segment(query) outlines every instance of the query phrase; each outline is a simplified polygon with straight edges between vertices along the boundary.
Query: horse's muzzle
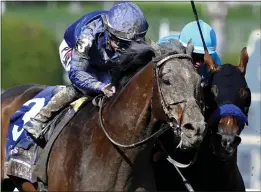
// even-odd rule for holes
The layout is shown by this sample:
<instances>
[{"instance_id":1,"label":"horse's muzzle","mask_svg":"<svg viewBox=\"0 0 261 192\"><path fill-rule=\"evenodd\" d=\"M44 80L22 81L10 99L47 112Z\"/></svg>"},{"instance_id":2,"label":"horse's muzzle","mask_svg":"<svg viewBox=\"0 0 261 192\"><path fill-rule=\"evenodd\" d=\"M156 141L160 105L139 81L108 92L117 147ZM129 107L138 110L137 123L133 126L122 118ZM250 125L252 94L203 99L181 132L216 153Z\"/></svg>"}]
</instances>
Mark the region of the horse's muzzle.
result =
<instances>
[{"instance_id":1,"label":"horse's muzzle","mask_svg":"<svg viewBox=\"0 0 261 192\"><path fill-rule=\"evenodd\" d=\"M214 153L222 159L227 159L231 157L234 153L238 146L241 142L241 137L235 134L229 134L231 135L217 133L217 134L214 135L212 142Z\"/></svg>"}]
</instances>

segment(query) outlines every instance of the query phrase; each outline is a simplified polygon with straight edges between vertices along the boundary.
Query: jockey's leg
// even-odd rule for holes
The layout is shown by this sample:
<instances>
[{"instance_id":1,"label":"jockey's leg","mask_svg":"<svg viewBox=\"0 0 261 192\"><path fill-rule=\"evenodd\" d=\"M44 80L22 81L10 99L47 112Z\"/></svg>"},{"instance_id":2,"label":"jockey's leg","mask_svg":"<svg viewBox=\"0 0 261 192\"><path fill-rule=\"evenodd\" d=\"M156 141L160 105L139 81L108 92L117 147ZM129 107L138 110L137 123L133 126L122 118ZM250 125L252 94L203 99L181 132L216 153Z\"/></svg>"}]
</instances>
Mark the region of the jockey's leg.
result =
<instances>
[{"instance_id":1,"label":"jockey's leg","mask_svg":"<svg viewBox=\"0 0 261 192\"><path fill-rule=\"evenodd\" d=\"M44 123L48 122L51 117L52 117L53 113L55 113L59 111L68 104L74 100L79 96L79 92L72 86L67 86L65 87L64 87L60 90L53 90L58 93L55 94L55 95L41 111L30 121L24 126L24 129L37 141L38 137L41 132L44 125ZM69 47L65 40L63 40L60 45L59 48L59 53L61 62L65 70L68 71L70 70L70 64L72 48Z\"/></svg>"},{"instance_id":2,"label":"jockey's leg","mask_svg":"<svg viewBox=\"0 0 261 192\"><path fill-rule=\"evenodd\" d=\"M47 123L53 116L53 114L57 113L67 105L74 101L74 100L80 96L80 92L77 90L71 85L67 86L63 86L51 99L46 106L42 108L38 114L27 123L25 125L23 128L36 140L38 140L40 134L46 122Z\"/></svg>"}]
</instances>

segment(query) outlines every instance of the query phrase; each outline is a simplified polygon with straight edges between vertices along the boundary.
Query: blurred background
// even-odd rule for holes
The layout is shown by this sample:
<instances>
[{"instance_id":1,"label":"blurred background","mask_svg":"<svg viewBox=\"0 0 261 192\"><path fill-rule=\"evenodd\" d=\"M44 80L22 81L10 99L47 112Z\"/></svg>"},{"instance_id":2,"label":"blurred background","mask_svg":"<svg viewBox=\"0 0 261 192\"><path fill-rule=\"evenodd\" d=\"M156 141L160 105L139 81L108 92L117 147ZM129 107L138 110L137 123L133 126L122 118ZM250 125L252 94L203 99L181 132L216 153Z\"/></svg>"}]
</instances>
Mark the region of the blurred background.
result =
<instances>
[{"instance_id":1,"label":"blurred background","mask_svg":"<svg viewBox=\"0 0 261 192\"><path fill-rule=\"evenodd\" d=\"M69 83L59 59L58 50L59 45L63 38L64 32L70 24L80 17L89 12L100 9L108 9L116 2L93 2L89 1L81 2L47 2L19 2L1 2L2 26L2 34L1 81L2 79L1 87L3 91L17 85L28 83L48 84L51 85ZM239 55L242 48L246 46L250 57L246 77L250 88L252 92L252 103L249 114L249 126L244 128L242 139L242 143L239 148L238 157L238 163L245 182L246 187L251 191L255 189L261 191L261 163L260 126L261 108L260 104L261 96L261 60L260 56L261 52L260 48L261 42L260 34L261 30L261 2L195 2L199 17L208 23L216 30L217 36L217 51L222 59L223 63L231 63L237 66L239 59ZM191 2L135 2L144 12L150 26L148 33L148 37L155 41L164 36L177 33L188 23L195 20L190 3Z\"/></svg>"}]
</instances>

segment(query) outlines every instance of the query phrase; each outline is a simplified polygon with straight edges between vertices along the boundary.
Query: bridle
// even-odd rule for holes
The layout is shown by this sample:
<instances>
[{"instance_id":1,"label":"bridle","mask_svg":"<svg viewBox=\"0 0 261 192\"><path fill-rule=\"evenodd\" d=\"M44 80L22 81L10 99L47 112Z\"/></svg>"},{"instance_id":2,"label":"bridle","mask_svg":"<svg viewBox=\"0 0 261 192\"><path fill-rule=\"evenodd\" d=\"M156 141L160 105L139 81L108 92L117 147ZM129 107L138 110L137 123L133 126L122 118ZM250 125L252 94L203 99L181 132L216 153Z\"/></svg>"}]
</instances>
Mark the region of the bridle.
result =
<instances>
[{"instance_id":1,"label":"bridle","mask_svg":"<svg viewBox=\"0 0 261 192\"><path fill-rule=\"evenodd\" d=\"M168 60L176 58L186 58L192 60L191 56L187 54L173 54L175 55L170 55L163 59L157 62L154 66L154 71L156 83L159 94L161 106L168 120L168 122L169 126L164 126L148 137L138 142L134 143L128 145L119 143L113 139L111 137L105 128L104 121L102 115L103 108L106 101L106 97L102 96L97 96L101 99L99 103L99 119L101 127L104 133L109 140L118 150L119 151L118 147L130 149L131 148L135 148L139 146L143 145L152 140L157 138L171 128L174 132L175 131L181 132L180 123L178 123L177 119L171 114L169 110L169 106L165 100L162 93L159 81L159 71L160 69ZM166 155L166 159L174 166L181 177L185 185L189 191L194 191L192 187L182 174L178 168L186 168L190 166L195 163L196 160L198 155L198 150L192 160L192 161L187 164L180 163L175 160L169 155L165 149L161 143L161 147ZM184 103L188 103L188 99L184 99L183 101L175 103L174 104ZM121 154L127 162L129 162L128 158L121 151ZM183 114L185 110L185 108L184 107ZM152 96L153 98L153 93ZM152 106L152 101L151 104Z\"/></svg>"},{"instance_id":2,"label":"bridle","mask_svg":"<svg viewBox=\"0 0 261 192\"><path fill-rule=\"evenodd\" d=\"M106 130L104 124L103 118L102 117L102 113L104 105L106 101L106 97L102 96L101 99L101 101L99 105L99 119L101 127L104 132L106 136L110 141L110 142L119 147L124 148L135 148L144 144L145 144L151 140L158 137L165 132L171 128L170 126L165 126L161 129L160 129L148 137L138 142L131 144L127 145L118 143L118 142L111 138L109 134ZM155 79L156 77L158 84L158 72L157 68L158 64L156 64L155 67ZM164 62L168 60L168 59L164 61Z\"/></svg>"},{"instance_id":3,"label":"bridle","mask_svg":"<svg viewBox=\"0 0 261 192\"><path fill-rule=\"evenodd\" d=\"M171 59L178 58L187 58L191 60L192 60L191 56L187 54L173 54L175 55L170 55L156 63L155 71L156 79L157 89L158 87L160 99L161 105L166 116L169 121L168 124L169 122L170 127L174 128L174 127L179 130L180 130L180 125L175 117L171 114L169 110L169 106L165 100L163 96L159 82L159 72L160 68L164 66L165 62ZM184 99L184 100L171 104L173 105L180 104L180 103L184 103L188 102L188 99ZM183 112L184 114L184 109Z\"/></svg>"},{"instance_id":4,"label":"bridle","mask_svg":"<svg viewBox=\"0 0 261 192\"><path fill-rule=\"evenodd\" d=\"M157 87L158 88L160 97L161 105L165 114L170 121L168 122L169 126L166 126L172 128L174 132L178 132L182 133L181 130L181 122L178 123L177 119L172 115L168 109L169 109L169 106L164 99L159 82L159 76L158 78L160 68L164 65L165 62L171 59L178 58L186 58L191 60L192 62L192 58L190 55L186 54L176 54L168 56L158 62L157 62L155 70L156 77ZM184 164L179 162L175 160L168 154L163 145L159 142L161 147L166 155L167 157L166 159L176 168L186 168L194 164L197 158L198 153L197 151L193 159L188 164ZM183 103L188 104L186 103L190 100L189 99L185 99L177 103L172 103L175 105L181 103ZM185 107L183 111L182 110L182 115L183 115L187 107L187 105L185 105ZM177 170L178 172L180 171L178 170Z\"/></svg>"},{"instance_id":5,"label":"bridle","mask_svg":"<svg viewBox=\"0 0 261 192\"><path fill-rule=\"evenodd\" d=\"M99 119L101 127L103 131L106 136L110 141L110 142L119 147L124 148L135 148L144 144L155 138L157 138L165 132L170 129L176 130L174 129L176 129L180 131L180 125L177 120L173 117L168 109L169 107L165 100L164 99L159 83L159 70L165 63L167 61L174 58L185 58L192 59L190 55L186 54L175 54L167 57L157 62L154 68L156 81L157 85L157 88L159 92L161 105L165 114L167 117L169 126L165 126L154 133L148 137L138 142L134 143L128 145L119 143L113 139L111 137L105 128L104 121L102 115L103 108L106 101L106 97L100 96L98 97L101 97L101 101L99 105ZM194 163L196 159L196 156L193 160L193 161L186 165L178 162L174 160L169 156L168 157L172 163L181 168L185 168L188 167ZM185 100L182 102L186 102L189 100Z\"/></svg>"},{"instance_id":6,"label":"bridle","mask_svg":"<svg viewBox=\"0 0 261 192\"><path fill-rule=\"evenodd\" d=\"M214 135L219 135L221 136L222 134L217 132L218 127L219 123L219 119L222 117L218 117L211 119L217 112L217 110L219 114L220 112L220 107L221 107L228 104L225 102L217 106L217 108L212 110L212 111L207 123L208 123L209 127L208 134L209 139L210 137L209 146L210 150L213 155L218 156L219 159L223 161L225 161L229 159L230 157L221 156L216 153L216 147L214 141L213 143L213 139ZM239 133L241 133L244 128L244 124L238 126L239 128ZM233 136L241 139L240 134L236 133ZM239 121L237 117L233 117L238 121ZM231 104L236 107L238 106L235 104ZM242 110L242 109L239 110L243 112L241 113L244 114L245 114ZM241 142L242 141L238 142L241 143ZM228 115L230 115L229 113Z\"/></svg>"}]
</instances>

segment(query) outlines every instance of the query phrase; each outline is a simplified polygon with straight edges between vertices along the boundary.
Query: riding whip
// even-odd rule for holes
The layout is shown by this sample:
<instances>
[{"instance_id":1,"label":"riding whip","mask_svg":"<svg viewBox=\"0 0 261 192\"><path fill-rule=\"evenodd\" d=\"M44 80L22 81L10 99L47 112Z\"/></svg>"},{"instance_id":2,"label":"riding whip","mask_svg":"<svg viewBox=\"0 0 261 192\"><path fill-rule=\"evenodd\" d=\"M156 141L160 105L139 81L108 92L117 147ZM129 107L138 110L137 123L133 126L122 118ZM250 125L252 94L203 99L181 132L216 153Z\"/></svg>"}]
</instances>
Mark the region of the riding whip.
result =
<instances>
[{"instance_id":1,"label":"riding whip","mask_svg":"<svg viewBox=\"0 0 261 192\"><path fill-rule=\"evenodd\" d=\"M197 11L193 0L191 0L191 4L193 11L194 15L196 19L197 24L200 34L202 40L205 53L208 53L208 50L206 45L204 39L201 28L199 22Z\"/></svg>"}]
</instances>

